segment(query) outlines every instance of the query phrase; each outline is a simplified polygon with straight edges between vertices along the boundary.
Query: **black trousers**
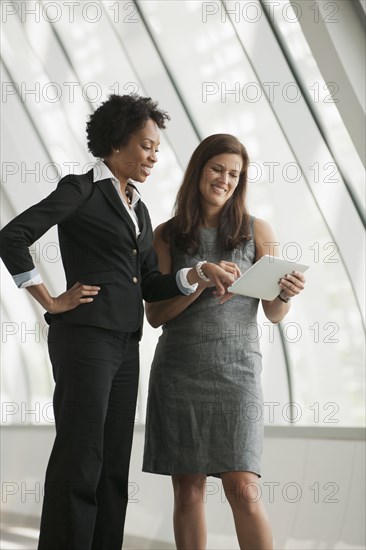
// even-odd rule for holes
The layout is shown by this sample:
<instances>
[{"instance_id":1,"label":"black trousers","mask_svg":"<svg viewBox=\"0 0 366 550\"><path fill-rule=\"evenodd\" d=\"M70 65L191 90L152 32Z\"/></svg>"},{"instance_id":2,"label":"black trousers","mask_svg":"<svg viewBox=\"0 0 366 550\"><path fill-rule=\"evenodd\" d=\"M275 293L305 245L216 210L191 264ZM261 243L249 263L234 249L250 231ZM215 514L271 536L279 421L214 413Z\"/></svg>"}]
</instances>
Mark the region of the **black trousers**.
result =
<instances>
[{"instance_id":1,"label":"black trousers","mask_svg":"<svg viewBox=\"0 0 366 550\"><path fill-rule=\"evenodd\" d=\"M121 550L128 495L128 475L135 417L139 370L139 335L88 326L82 326L53 322L49 329L48 343L54 378L56 383L53 402L56 427L56 436L47 470L38 550Z\"/></svg>"}]
</instances>

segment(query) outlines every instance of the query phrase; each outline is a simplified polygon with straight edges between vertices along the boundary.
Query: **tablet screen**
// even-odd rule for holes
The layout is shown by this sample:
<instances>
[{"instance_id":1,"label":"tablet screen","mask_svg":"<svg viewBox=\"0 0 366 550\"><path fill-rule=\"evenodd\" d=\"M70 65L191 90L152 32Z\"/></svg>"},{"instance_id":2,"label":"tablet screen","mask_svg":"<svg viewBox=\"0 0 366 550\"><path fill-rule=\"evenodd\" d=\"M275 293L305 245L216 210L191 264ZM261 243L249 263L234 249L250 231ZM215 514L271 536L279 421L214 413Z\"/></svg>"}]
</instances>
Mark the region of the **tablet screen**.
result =
<instances>
[{"instance_id":1,"label":"tablet screen","mask_svg":"<svg viewBox=\"0 0 366 550\"><path fill-rule=\"evenodd\" d=\"M263 256L228 288L229 292L235 293L247 296L269 300L273 300L279 293L281 289L278 284L278 280L293 271L305 272L309 266L295 262L293 262L269 255Z\"/></svg>"}]
</instances>

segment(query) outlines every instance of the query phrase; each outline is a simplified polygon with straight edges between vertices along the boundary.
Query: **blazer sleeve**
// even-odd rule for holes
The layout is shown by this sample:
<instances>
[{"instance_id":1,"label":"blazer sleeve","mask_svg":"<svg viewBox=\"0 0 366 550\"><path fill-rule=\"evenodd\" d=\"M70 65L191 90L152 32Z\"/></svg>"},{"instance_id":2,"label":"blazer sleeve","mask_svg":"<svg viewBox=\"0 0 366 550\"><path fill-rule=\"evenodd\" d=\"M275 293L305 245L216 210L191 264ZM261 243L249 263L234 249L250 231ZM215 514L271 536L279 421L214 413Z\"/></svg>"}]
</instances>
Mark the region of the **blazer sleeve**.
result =
<instances>
[{"instance_id":1,"label":"blazer sleeve","mask_svg":"<svg viewBox=\"0 0 366 550\"><path fill-rule=\"evenodd\" d=\"M144 210L144 217L149 227L149 232L151 235L151 246L141 266L141 279L142 297L147 302L156 302L176 297L184 294L179 288L176 281L176 273L163 275L158 268L158 258L156 252L152 246L152 226L148 210L145 205L141 203Z\"/></svg>"},{"instance_id":2,"label":"blazer sleeve","mask_svg":"<svg viewBox=\"0 0 366 550\"><path fill-rule=\"evenodd\" d=\"M35 267L28 248L30 246L53 226L63 221L69 216L75 213L86 198L86 192L78 176L69 175L61 179L56 189L46 198L24 211L5 226L0 233L0 254L7 269L13 275L30 271Z\"/></svg>"},{"instance_id":3,"label":"blazer sleeve","mask_svg":"<svg viewBox=\"0 0 366 550\"><path fill-rule=\"evenodd\" d=\"M157 255L153 247L151 248L141 268L142 284L142 291L143 299L147 302L155 302L176 297L184 294L179 288L176 281L176 273L163 275L158 269L158 262Z\"/></svg>"}]
</instances>

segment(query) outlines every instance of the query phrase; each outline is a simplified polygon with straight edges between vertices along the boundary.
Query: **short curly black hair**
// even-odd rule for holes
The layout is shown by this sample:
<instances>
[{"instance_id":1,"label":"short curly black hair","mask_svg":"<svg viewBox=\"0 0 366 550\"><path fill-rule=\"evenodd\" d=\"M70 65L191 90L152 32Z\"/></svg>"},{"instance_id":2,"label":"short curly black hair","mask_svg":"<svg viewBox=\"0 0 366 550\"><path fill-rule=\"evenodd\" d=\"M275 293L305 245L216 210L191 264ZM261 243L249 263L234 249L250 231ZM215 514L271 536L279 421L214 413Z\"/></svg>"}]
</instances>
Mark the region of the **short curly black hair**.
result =
<instances>
[{"instance_id":1,"label":"short curly black hair","mask_svg":"<svg viewBox=\"0 0 366 550\"><path fill-rule=\"evenodd\" d=\"M158 109L158 103L147 97L141 97L136 94L120 95L112 94L90 117L86 127L88 148L91 153L96 157L101 158L107 157L111 153L113 148L117 148L127 144L131 136L145 125L146 121L150 118L155 121L160 129L165 128L165 121L170 119L169 115L164 111Z\"/></svg>"}]
</instances>

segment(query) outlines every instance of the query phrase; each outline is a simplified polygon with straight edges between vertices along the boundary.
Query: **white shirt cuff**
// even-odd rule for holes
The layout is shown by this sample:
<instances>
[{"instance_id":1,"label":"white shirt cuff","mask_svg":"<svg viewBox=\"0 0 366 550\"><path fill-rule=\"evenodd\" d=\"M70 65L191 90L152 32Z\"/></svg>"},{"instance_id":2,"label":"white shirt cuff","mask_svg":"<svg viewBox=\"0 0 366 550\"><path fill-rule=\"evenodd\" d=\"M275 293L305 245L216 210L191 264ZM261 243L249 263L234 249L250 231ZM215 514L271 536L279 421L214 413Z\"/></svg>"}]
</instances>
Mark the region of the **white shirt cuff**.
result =
<instances>
[{"instance_id":1,"label":"white shirt cuff","mask_svg":"<svg viewBox=\"0 0 366 550\"><path fill-rule=\"evenodd\" d=\"M191 268L181 268L176 274L176 279L177 285L179 289L183 294L188 295L193 294L191 293L197 292L196 291L198 287L198 283L194 283L193 285L190 284L187 279L187 275Z\"/></svg>"},{"instance_id":2,"label":"white shirt cuff","mask_svg":"<svg viewBox=\"0 0 366 550\"><path fill-rule=\"evenodd\" d=\"M18 287L19 288L26 288L26 287L35 285L42 284L43 282L42 278L37 269L38 268L34 268L33 270L26 272L14 275L13 278L14 281Z\"/></svg>"}]
</instances>

